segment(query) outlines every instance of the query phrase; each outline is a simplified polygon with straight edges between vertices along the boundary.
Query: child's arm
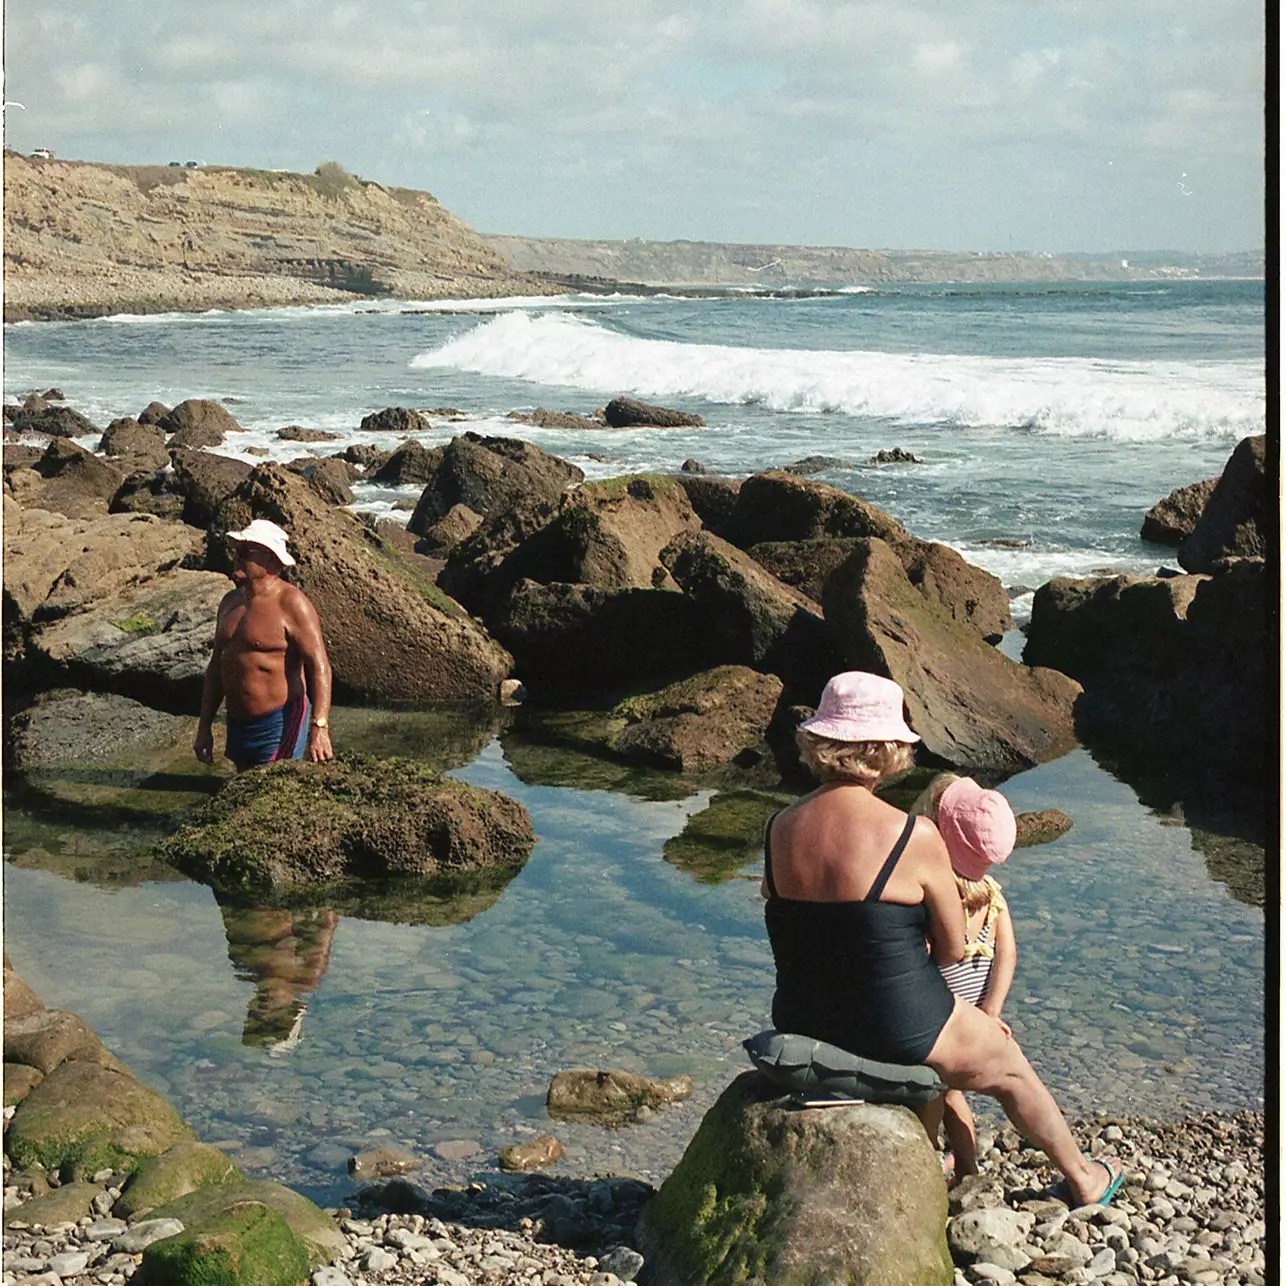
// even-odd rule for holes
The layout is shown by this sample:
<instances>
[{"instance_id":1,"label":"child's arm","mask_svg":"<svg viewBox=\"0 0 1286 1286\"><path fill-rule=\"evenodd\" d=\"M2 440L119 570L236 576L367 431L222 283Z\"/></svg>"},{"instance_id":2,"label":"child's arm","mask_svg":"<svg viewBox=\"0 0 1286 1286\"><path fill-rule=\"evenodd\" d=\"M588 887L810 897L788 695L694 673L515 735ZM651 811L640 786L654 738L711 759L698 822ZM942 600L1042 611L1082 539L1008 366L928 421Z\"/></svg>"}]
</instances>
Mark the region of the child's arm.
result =
<instances>
[{"instance_id":1,"label":"child's arm","mask_svg":"<svg viewBox=\"0 0 1286 1286\"><path fill-rule=\"evenodd\" d=\"M998 911L995 927L995 954L987 990L979 1007L989 1015L998 1018L1013 981L1017 958L1016 943L1011 918L1007 908Z\"/></svg>"}]
</instances>

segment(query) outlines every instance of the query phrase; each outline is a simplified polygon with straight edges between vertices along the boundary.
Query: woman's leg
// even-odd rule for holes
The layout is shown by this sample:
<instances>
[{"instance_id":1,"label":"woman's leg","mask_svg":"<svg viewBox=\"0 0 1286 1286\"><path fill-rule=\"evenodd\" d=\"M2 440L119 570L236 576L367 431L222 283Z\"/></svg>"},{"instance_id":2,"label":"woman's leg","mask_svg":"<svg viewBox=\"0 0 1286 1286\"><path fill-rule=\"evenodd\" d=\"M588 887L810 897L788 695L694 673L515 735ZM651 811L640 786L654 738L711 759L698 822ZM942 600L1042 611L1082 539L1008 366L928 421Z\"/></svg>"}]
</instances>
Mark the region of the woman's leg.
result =
<instances>
[{"instance_id":1,"label":"woman's leg","mask_svg":"<svg viewBox=\"0 0 1286 1286\"><path fill-rule=\"evenodd\" d=\"M1044 1151L1067 1178L1073 1197L1082 1205L1099 1200L1112 1178L1106 1169L1083 1155L1051 1094L1040 1080L1011 1036L1007 1036L997 1020L957 998L954 1010L925 1061L953 1088L989 1094L998 1100L1009 1119L1029 1141Z\"/></svg>"},{"instance_id":2,"label":"woman's leg","mask_svg":"<svg viewBox=\"0 0 1286 1286\"><path fill-rule=\"evenodd\" d=\"M944 1121L946 1136L955 1161L955 1174L957 1178L978 1173L976 1136L972 1112L961 1090L951 1089L944 1097Z\"/></svg>"}]
</instances>

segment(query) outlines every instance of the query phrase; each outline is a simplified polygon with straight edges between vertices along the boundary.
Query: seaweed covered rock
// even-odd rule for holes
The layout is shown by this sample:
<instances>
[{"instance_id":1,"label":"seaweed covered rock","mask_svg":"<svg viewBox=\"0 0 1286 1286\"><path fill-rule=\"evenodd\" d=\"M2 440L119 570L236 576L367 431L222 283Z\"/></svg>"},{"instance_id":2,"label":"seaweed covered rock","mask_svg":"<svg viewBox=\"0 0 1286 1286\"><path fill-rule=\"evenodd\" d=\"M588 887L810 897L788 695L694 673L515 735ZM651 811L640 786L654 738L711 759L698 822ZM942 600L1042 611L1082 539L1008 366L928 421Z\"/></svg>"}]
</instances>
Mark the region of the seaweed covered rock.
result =
<instances>
[{"instance_id":1,"label":"seaweed covered rock","mask_svg":"<svg viewBox=\"0 0 1286 1286\"><path fill-rule=\"evenodd\" d=\"M120 1196L112 1207L112 1214L119 1219L136 1220L150 1211L206 1186L244 1180L244 1175L223 1152L211 1145L188 1139L179 1142L156 1156L145 1159L129 1178Z\"/></svg>"},{"instance_id":2,"label":"seaweed covered rock","mask_svg":"<svg viewBox=\"0 0 1286 1286\"><path fill-rule=\"evenodd\" d=\"M922 1125L908 1108L864 1103L791 1111L759 1073L747 1072L733 1081L706 1115L680 1161L644 1211L639 1230L651 1282L656 1286L733 1286L737 1283L847 1282L855 1286L949 1286L954 1276L946 1235L947 1193L939 1163Z\"/></svg>"},{"instance_id":3,"label":"seaweed covered rock","mask_svg":"<svg viewBox=\"0 0 1286 1286\"><path fill-rule=\"evenodd\" d=\"M353 757L315 764L288 760L233 779L185 827L162 843L159 851L178 868L224 893L326 884L357 879L412 875L442 877L523 865L535 841L527 810L505 796L445 777L413 759Z\"/></svg>"},{"instance_id":4,"label":"seaweed covered rock","mask_svg":"<svg viewBox=\"0 0 1286 1286\"><path fill-rule=\"evenodd\" d=\"M619 1124L638 1118L640 1109L654 1110L690 1096L694 1087L690 1076L683 1075L658 1082L640 1074L622 1070L574 1070L559 1072L554 1076L547 1092L546 1105L550 1115L556 1119L587 1120L602 1124Z\"/></svg>"},{"instance_id":5,"label":"seaweed covered rock","mask_svg":"<svg viewBox=\"0 0 1286 1286\"><path fill-rule=\"evenodd\" d=\"M681 833L665 841L662 858L704 884L717 884L734 877L753 860L762 860L765 828L770 816L793 802L793 797L759 790L736 790L714 794L704 809L688 817Z\"/></svg>"}]
</instances>

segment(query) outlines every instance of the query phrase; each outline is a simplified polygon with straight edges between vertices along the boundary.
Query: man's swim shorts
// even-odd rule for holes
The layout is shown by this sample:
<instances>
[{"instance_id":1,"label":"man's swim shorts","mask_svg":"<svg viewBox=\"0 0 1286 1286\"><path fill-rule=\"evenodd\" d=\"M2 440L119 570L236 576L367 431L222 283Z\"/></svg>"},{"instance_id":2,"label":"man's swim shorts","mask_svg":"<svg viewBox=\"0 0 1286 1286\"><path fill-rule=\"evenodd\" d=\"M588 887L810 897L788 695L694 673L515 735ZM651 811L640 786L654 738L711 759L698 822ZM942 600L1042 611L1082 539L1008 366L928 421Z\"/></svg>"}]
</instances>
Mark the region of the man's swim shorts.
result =
<instances>
[{"instance_id":1,"label":"man's swim shorts","mask_svg":"<svg viewBox=\"0 0 1286 1286\"><path fill-rule=\"evenodd\" d=\"M225 755L240 769L271 763L279 759L303 759L306 750L312 705L305 696L261 716L244 720L228 718Z\"/></svg>"}]
</instances>

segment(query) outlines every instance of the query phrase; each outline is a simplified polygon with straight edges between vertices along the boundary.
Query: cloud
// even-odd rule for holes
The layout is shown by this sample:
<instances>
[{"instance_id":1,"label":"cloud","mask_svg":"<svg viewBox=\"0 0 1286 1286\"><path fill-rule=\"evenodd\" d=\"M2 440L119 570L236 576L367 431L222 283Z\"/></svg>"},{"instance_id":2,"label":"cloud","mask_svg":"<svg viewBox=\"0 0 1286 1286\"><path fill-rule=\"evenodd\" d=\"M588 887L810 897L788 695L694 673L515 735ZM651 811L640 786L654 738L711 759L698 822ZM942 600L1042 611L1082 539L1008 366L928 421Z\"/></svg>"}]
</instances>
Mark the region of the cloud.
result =
<instances>
[{"instance_id":1,"label":"cloud","mask_svg":"<svg viewBox=\"0 0 1286 1286\"><path fill-rule=\"evenodd\" d=\"M600 235L667 235L670 209L676 236L834 241L858 234L850 206L857 182L884 219L871 238L988 249L1016 223L1046 233L1052 218L1031 201L1032 176L1090 174L1110 151L1123 178L1105 207L1060 215L1062 244L1114 238L1155 220L1155 244L1249 245L1260 239L1264 14L1251 0L1163 0L1129 7L1101 0L851 3L834 0L716 0L696 6L663 0L604 6L600 0L348 0L344 3L159 0L104 5L93 0L9 0L5 29L7 94L29 108L10 122L10 144L127 163L195 154L223 162L308 168L331 157L380 182L429 186L468 219L490 230L584 233L591 219ZM1186 202L1181 216L1154 209L1151 178L1176 166L1202 172L1231 199ZM992 185L966 216L943 203L938 185L954 164Z\"/></svg>"}]
</instances>

